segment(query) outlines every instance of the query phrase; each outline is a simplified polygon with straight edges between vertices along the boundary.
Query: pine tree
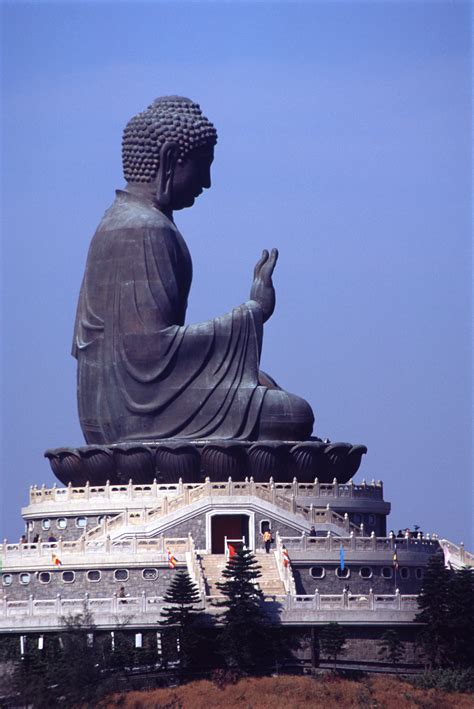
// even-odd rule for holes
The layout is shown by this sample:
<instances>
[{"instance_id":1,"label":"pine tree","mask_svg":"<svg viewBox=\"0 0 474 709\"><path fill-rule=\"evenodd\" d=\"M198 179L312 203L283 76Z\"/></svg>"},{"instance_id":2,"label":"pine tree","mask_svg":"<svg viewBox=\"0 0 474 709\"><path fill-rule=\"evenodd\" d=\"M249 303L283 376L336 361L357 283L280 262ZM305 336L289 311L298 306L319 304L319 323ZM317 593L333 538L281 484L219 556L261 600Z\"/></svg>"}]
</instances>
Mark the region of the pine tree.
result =
<instances>
[{"instance_id":1,"label":"pine tree","mask_svg":"<svg viewBox=\"0 0 474 709\"><path fill-rule=\"evenodd\" d=\"M450 661L456 667L474 667L474 573L472 569L466 567L454 573L450 581L448 602L449 614L450 648Z\"/></svg>"},{"instance_id":2,"label":"pine tree","mask_svg":"<svg viewBox=\"0 0 474 709\"><path fill-rule=\"evenodd\" d=\"M334 672L337 668L337 657L345 653L346 633L344 628L335 622L331 622L321 630L320 637L320 643L322 651L334 662Z\"/></svg>"},{"instance_id":3,"label":"pine tree","mask_svg":"<svg viewBox=\"0 0 474 709\"><path fill-rule=\"evenodd\" d=\"M254 556L248 549L238 549L229 560L222 574L226 580L216 584L226 600L220 601L216 605L227 608L219 618L224 625L220 638L220 647L227 664L231 668L247 672L256 666L263 666L273 656L272 649L273 643L268 618L263 606L263 593L254 583L261 575L260 568Z\"/></svg>"},{"instance_id":4,"label":"pine tree","mask_svg":"<svg viewBox=\"0 0 474 709\"><path fill-rule=\"evenodd\" d=\"M443 556L436 554L429 559L420 593L418 597L418 604L420 611L415 618L415 622L422 623L424 627L420 635L420 641L430 667L443 666L449 661L450 649L450 634L449 630L450 618L449 606L450 584L450 572L445 568Z\"/></svg>"},{"instance_id":5,"label":"pine tree","mask_svg":"<svg viewBox=\"0 0 474 709\"><path fill-rule=\"evenodd\" d=\"M168 588L164 597L164 601L171 606L165 606L160 613L165 618L158 623L169 630L165 634L165 647L169 647L170 641L176 648L181 669L189 668L196 661L197 649L199 643L198 626L203 614L193 607L201 600L198 588L185 569L177 572Z\"/></svg>"},{"instance_id":6,"label":"pine tree","mask_svg":"<svg viewBox=\"0 0 474 709\"><path fill-rule=\"evenodd\" d=\"M404 649L399 634L396 630L391 629L386 631L382 636L378 652L380 659L386 659L397 671L397 667L404 655Z\"/></svg>"}]
</instances>

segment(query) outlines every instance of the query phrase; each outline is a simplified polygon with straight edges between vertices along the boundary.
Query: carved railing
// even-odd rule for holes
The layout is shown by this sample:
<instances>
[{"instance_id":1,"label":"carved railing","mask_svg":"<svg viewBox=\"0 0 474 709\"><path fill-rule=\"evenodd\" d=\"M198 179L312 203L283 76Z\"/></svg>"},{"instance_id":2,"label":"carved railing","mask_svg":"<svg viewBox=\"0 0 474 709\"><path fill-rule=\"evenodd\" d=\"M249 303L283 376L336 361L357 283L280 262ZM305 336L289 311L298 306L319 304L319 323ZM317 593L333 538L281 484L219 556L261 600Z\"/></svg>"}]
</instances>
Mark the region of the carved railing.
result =
<instances>
[{"instance_id":1,"label":"carved railing","mask_svg":"<svg viewBox=\"0 0 474 709\"><path fill-rule=\"evenodd\" d=\"M150 614L157 615L165 604L163 597L149 595L144 591L140 595L119 598L115 592L112 596L92 598L86 593L82 597L64 598L59 594L53 599L37 599L32 596L24 600L13 600L6 595L0 603L0 618L14 620L23 617L49 618L56 616L58 621L65 616L83 611L85 607L94 614L108 614L116 616L133 614L136 622L137 616ZM290 614L294 612L299 613L307 611L354 611L367 611L375 613L379 611L408 611L415 612L418 608L416 595L401 595L397 589L396 594L388 595L374 594L371 590L366 594L355 595L345 592L336 595L320 594L317 590L314 595L298 595L294 594L278 595L267 595L264 600L269 603L278 603L279 610ZM196 605L213 613L216 609L215 602L223 597L201 595L201 603Z\"/></svg>"},{"instance_id":2,"label":"carved railing","mask_svg":"<svg viewBox=\"0 0 474 709\"><path fill-rule=\"evenodd\" d=\"M474 554L466 550L462 542L458 545L446 539L442 539L439 543L442 548L445 555L445 562L455 568L460 568L464 566L472 568L474 567Z\"/></svg>"},{"instance_id":3,"label":"carved railing","mask_svg":"<svg viewBox=\"0 0 474 709\"><path fill-rule=\"evenodd\" d=\"M127 484L111 484L107 482L105 485L76 487L68 486L63 488L54 486L51 488L32 486L29 493L29 505L47 502L63 504L69 501L116 500L120 501L149 499L153 503L164 495L169 497L180 494L186 490L190 492L190 501L194 501L192 491L201 488L204 483L184 483L180 480L176 483L158 483L155 479L154 483L135 485L131 481ZM262 489L273 487L277 491L293 494L296 497L325 497L336 498L340 497L365 498L383 500L383 483L380 481L364 482L355 485L352 481L344 484L338 483L336 479L331 483L320 483L317 478L313 483L299 483L296 478L292 482L284 483L274 482L270 479L269 483L254 483L251 478L240 482L230 482L233 489L231 494L242 495L254 494L249 491L252 485L257 485ZM229 482L211 483L213 490L228 488Z\"/></svg>"},{"instance_id":4,"label":"carved railing","mask_svg":"<svg viewBox=\"0 0 474 709\"><path fill-rule=\"evenodd\" d=\"M313 537L305 535L291 537L281 536L281 542L290 551L308 551L316 553L331 551L339 551L341 547L346 551L370 552L379 551L393 551L396 543L397 553L406 551L415 552L434 553L439 546L439 542L436 536L426 537L420 536L416 538L408 536L401 538L390 535L386 537L376 537L374 533L367 537L357 536L351 532L348 537L334 536L329 533L324 537Z\"/></svg>"},{"instance_id":5,"label":"carved railing","mask_svg":"<svg viewBox=\"0 0 474 709\"><path fill-rule=\"evenodd\" d=\"M105 555L107 560L116 556L124 556L149 555L154 559L161 562L165 561L168 547L172 550L175 555L184 554L194 549L194 543L191 536L182 538L172 537L166 537L161 536L148 539L134 537L122 540L112 540L108 537L99 539L86 539L84 536L77 540L27 544L17 543L12 544L5 541L0 547L0 552L3 562L3 566L25 566L39 562L45 566L54 566L53 555L61 561L62 566L67 565L68 557L80 555L89 557L83 563L88 560L91 564L95 563L94 556ZM100 563L104 563L103 556Z\"/></svg>"},{"instance_id":6,"label":"carved railing","mask_svg":"<svg viewBox=\"0 0 474 709\"><path fill-rule=\"evenodd\" d=\"M212 482L208 479L202 484L186 486L181 484L181 491L172 497L164 495L158 503L153 508L126 509L109 520L105 519L103 523L83 533L86 539L90 539L105 536L115 530L136 525L145 525L162 518L166 515L184 508L190 504L207 498L245 496L255 496L284 510L301 516L310 524L334 524L349 533L362 534L364 529L350 522L347 512L343 516L331 510L329 503L323 511L312 505L306 506L297 502L294 490L298 487L298 483L256 483L252 479L242 482L234 482L230 477L227 482L218 483ZM282 488L288 493L283 495Z\"/></svg>"}]
</instances>

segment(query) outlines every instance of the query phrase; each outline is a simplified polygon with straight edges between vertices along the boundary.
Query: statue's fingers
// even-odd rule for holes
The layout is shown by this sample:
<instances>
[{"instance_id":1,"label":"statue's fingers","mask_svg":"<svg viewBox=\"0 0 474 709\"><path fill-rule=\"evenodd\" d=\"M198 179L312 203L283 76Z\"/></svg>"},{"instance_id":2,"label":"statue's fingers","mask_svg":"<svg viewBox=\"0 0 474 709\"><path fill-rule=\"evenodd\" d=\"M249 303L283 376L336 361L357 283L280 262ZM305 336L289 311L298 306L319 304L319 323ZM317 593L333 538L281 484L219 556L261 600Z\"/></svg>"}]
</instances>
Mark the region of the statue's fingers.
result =
<instances>
[{"instance_id":1,"label":"statue's fingers","mask_svg":"<svg viewBox=\"0 0 474 709\"><path fill-rule=\"evenodd\" d=\"M260 275L266 284L270 285L272 276L278 257L278 250L273 248L271 254L261 269Z\"/></svg>"},{"instance_id":2,"label":"statue's fingers","mask_svg":"<svg viewBox=\"0 0 474 709\"><path fill-rule=\"evenodd\" d=\"M254 269L254 279L255 279L259 276L261 268L265 264L269 257L269 253L265 248L262 252L262 256L261 257L257 263Z\"/></svg>"}]
</instances>

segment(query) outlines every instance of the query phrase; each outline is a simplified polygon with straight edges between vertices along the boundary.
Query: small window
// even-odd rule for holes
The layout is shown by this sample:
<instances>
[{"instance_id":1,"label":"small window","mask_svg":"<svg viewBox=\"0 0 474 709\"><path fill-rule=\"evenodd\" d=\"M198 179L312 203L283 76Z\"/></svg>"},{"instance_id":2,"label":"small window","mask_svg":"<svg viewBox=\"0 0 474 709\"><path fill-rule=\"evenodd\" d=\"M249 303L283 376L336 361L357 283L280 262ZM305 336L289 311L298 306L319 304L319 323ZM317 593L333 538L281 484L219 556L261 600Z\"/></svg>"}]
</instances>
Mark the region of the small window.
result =
<instances>
[{"instance_id":1,"label":"small window","mask_svg":"<svg viewBox=\"0 0 474 709\"><path fill-rule=\"evenodd\" d=\"M89 570L87 573L87 580L90 582L99 582L101 579L101 572L98 570Z\"/></svg>"},{"instance_id":2,"label":"small window","mask_svg":"<svg viewBox=\"0 0 474 709\"><path fill-rule=\"evenodd\" d=\"M391 567L382 567L381 573L382 577L388 579L392 578L393 574L393 571Z\"/></svg>"},{"instance_id":3,"label":"small window","mask_svg":"<svg viewBox=\"0 0 474 709\"><path fill-rule=\"evenodd\" d=\"M78 517L76 520L76 526L80 528L85 528L87 525L87 518L85 517Z\"/></svg>"},{"instance_id":4,"label":"small window","mask_svg":"<svg viewBox=\"0 0 474 709\"><path fill-rule=\"evenodd\" d=\"M372 569L373 568L365 566L360 568L360 576L365 579L369 579L372 578L373 574Z\"/></svg>"},{"instance_id":5,"label":"small window","mask_svg":"<svg viewBox=\"0 0 474 709\"><path fill-rule=\"evenodd\" d=\"M127 581L129 577L129 573L127 569L116 569L114 572L114 579L117 581Z\"/></svg>"},{"instance_id":6,"label":"small window","mask_svg":"<svg viewBox=\"0 0 474 709\"><path fill-rule=\"evenodd\" d=\"M56 522L57 528L60 529L65 529L67 526L67 519L65 518L58 518Z\"/></svg>"},{"instance_id":7,"label":"small window","mask_svg":"<svg viewBox=\"0 0 474 709\"><path fill-rule=\"evenodd\" d=\"M75 579L75 572L71 571L64 571L62 574L62 581L65 583L73 583Z\"/></svg>"},{"instance_id":8,"label":"small window","mask_svg":"<svg viewBox=\"0 0 474 709\"><path fill-rule=\"evenodd\" d=\"M401 567L399 570L400 578L403 579L408 579L410 575L409 570L409 568L405 567Z\"/></svg>"},{"instance_id":9,"label":"small window","mask_svg":"<svg viewBox=\"0 0 474 709\"><path fill-rule=\"evenodd\" d=\"M8 586L12 584L12 575L10 574L3 574L2 578L2 582L4 586Z\"/></svg>"},{"instance_id":10,"label":"small window","mask_svg":"<svg viewBox=\"0 0 474 709\"><path fill-rule=\"evenodd\" d=\"M324 567L320 566L315 566L310 568L310 575L312 578L319 579L324 578L325 574L325 570Z\"/></svg>"},{"instance_id":11,"label":"small window","mask_svg":"<svg viewBox=\"0 0 474 709\"><path fill-rule=\"evenodd\" d=\"M350 574L350 571L348 567L344 567L342 570L339 566L336 570L336 575L338 578L345 579L349 578Z\"/></svg>"},{"instance_id":12,"label":"small window","mask_svg":"<svg viewBox=\"0 0 474 709\"><path fill-rule=\"evenodd\" d=\"M142 572L143 579L146 580L156 580L158 573L156 568L145 568Z\"/></svg>"},{"instance_id":13,"label":"small window","mask_svg":"<svg viewBox=\"0 0 474 709\"><path fill-rule=\"evenodd\" d=\"M50 519L47 518L42 520L42 529L45 530L49 530L51 525Z\"/></svg>"},{"instance_id":14,"label":"small window","mask_svg":"<svg viewBox=\"0 0 474 709\"><path fill-rule=\"evenodd\" d=\"M20 583L23 585L28 585L30 582L30 574L28 573L21 573L19 577Z\"/></svg>"},{"instance_id":15,"label":"small window","mask_svg":"<svg viewBox=\"0 0 474 709\"><path fill-rule=\"evenodd\" d=\"M415 575L416 579L420 580L423 579L423 569L421 568L416 568L415 571Z\"/></svg>"},{"instance_id":16,"label":"small window","mask_svg":"<svg viewBox=\"0 0 474 709\"><path fill-rule=\"evenodd\" d=\"M373 526L374 524L375 526L375 515L373 514L369 514L368 517L368 524Z\"/></svg>"},{"instance_id":17,"label":"small window","mask_svg":"<svg viewBox=\"0 0 474 709\"><path fill-rule=\"evenodd\" d=\"M39 582L43 584L47 584L51 581L51 576L50 572L40 572L38 575Z\"/></svg>"}]
</instances>

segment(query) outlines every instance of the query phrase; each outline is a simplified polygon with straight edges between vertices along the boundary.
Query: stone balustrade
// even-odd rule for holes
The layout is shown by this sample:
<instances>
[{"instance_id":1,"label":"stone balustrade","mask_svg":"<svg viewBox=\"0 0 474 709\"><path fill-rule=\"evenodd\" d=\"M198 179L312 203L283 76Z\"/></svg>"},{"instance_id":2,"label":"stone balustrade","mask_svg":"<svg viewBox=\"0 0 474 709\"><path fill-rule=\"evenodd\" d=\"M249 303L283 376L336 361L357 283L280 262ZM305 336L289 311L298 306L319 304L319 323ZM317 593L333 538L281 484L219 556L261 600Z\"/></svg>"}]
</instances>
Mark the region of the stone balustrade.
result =
<instances>
[{"instance_id":1,"label":"stone balustrade","mask_svg":"<svg viewBox=\"0 0 474 709\"><path fill-rule=\"evenodd\" d=\"M397 552L406 551L432 553L439 547L438 537L434 534L428 537L420 535L415 538L407 535L402 538L391 535L384 537L376 537L374 533L367 537L357 536L353 533L345 537L328 534L324 537L312 537L305 535L294 537L281 537L280 541L289 552L294 551L310 552L316 554L323 552L339 552L341 548L348 552L354 551L361 552L393 551L396 544Z\"/></svg>"},{"instance_id":2,"label":"stone balustrade","mask_svg":"<svg viewBox=\"0 0 474 709\"><path fill-rule=\"evenodd\" d=\"M50 599L37 599L32 596L25 600L11 600L6 595L0 605L0 630L19 630L25 626L24 620L36 629L49 629L60 628L65 617L83 612L85 608L92 612L96 627L106 627L112 621L116 626L118 617L133 619L132 626L156 625L156 620L165 604L163 597L147 595L144 591L140 596L119 598L117 594L107 597L90 598L88 594L75 598L64 598L60 595ZM270 595L265 597L269 612L277 613L283 622L293 623L308 614L308 621L314 623L331 620L331 616L350 620L351 616L358 617L372 617L373 623L379 614L381 623L388 615L396 621L399 614L401 623L412 619L418 608L416 595L401 595L398 590L394 594L384 595L374 594L371 589L367 594L359 594L355 595L345 592L333 595L324 594L304 595L289 594L278 596ZM200 604L196 606L212 614L222 612L214 604L223 597L202 595Z\"/></svg>"},{"instance_id":3,"label":"stone balustrade","mask_svg":"<svg viewBox=\"0 0 474 709\"><path fill-rule=\"evenodd\" d=\"M296 478L291 482L275 482L270 478L268 483L256 482L251 477L237 483L230 478L225 482L212 482L208 480L203 483L185 483L181 480L177 483L162 484L155 481L149 484L135 485L131 481L127 484L112 484L108 482L101 486L92 486L87 483L82 487L61 487L31 486L29 496L29 505L47 502L56 503L62 507L70 501L94 501L98 503L116 499L125 501L130 500L157 501L165 496L169 498L187 493L191 502L194 494L205 486L210 486L211 494L217 494L224 489L226 494L248 495L253 494L252 489L256 485L263 490L272 488L276 491L292 494L296 498L312 497L321 498L359 498L383 500L383 482L377 482L354 484L352 480L344 484L338 483L336 479L331 483L320 483L317 478L312 482L299 482Z\"/></svg>"}]
</instances>

